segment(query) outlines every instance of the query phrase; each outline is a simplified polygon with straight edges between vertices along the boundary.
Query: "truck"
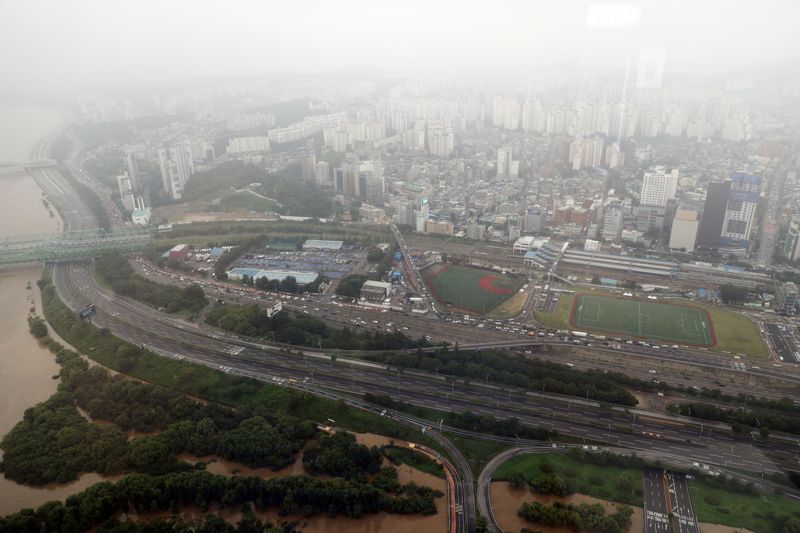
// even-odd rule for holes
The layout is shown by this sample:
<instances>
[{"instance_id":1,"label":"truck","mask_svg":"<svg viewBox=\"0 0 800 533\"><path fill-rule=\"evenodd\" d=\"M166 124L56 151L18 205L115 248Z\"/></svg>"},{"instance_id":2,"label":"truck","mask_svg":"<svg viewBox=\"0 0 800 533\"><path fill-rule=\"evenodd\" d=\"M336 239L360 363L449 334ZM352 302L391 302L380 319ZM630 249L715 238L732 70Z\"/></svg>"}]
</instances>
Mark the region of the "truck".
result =
<instances>
[{"instance_id":1,"label":"truck","mask_svg":"<svg viewBox=\"0 0 800 533\"><path fill-rule=\"evenodd\" d=\"M584 338L588 336L589 335L585 332L577 331L572 331L571 334L576 337Z\"/></svg>"}]
</instances>

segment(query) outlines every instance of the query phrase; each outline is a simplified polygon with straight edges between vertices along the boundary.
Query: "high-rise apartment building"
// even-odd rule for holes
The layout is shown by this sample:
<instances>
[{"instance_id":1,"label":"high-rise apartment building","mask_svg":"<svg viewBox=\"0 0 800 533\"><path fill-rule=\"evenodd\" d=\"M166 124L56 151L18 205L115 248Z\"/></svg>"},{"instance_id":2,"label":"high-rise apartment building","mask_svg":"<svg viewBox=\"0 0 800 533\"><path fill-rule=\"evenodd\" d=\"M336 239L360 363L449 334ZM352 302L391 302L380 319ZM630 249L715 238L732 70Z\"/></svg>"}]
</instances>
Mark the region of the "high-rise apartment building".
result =
<instances>
[{"instance_id":1,"label":"high-rise apartment building","mask_svg":"<svg viewBox=\"0 0 800 533\"><path fill-rule=\"evenodd\" d=\"M124 173L116 177L122 205L126 211L133 211L135 208L135 198L131 178L126 174Z\"/></svg>"},{"instance_id":2,"label":"high-rise apartment building","mask_svg":"<svg viewBox=\"0 0 800 533\"><path fill-rule=\"evenodd\" d=\"M515 130L519 128L520 122L520 108L519 104L515 98L498 96L494 99L493 106L493 125L496 127L511 130Z\"/></svg>"},{"instance_id":3,"label":"high-rise apartment building","mask_svg":"<svg viewBox=\"0 0 800 533\"><path fill-rule=\"evenodd\" d=\"M440 157L447 157L453 154L454 146L454 134L452 124L446 120L429 120L427 123L427 144L428 152L432 155Z\"/></svg>"},{"instance_id":4,"label":"high-rise apartment building","mask_svg":"<svg viewBox=\"0 0 800 533\"><path fill-rule=\"evenodd\" d=\"M642 205L657 207L666 207L668 201L674 199L676 194L679 175L678 169L667 170L664 166L657 166L650 169L644 173L641 192L640 203Z\"/></svg>"},{"instance_id":5,"label":"high-rise apartment building","mask_svg":"<svg viewBox=\"0 0 800 533\"><path fill-rule=\"evenodd\" d=\"M130 179L132 188L136 192L140 192L142 189L141 178L135 153L127 153L124 158L125 166L127 174Z\"/></svg>"},{"instance_id":6,"label":"high-rise apartment building","mask_svg":"<svg viewBox=\"0 0 800 533\"><path fill-rule=\"evenodd\" d=\"M183 194L184 187L194 173L194 167L190 150L187 149L186 142L165 147L158 149L159 163L163 188L167 195L172 199L181 199Z\"/></svg>"},{"instance_id":7,"label":"high-rise apartment building","mask_svg":"<svg viewBox=\"0 0 800 533\"><path fill-rule=\"evenodd\" d=\"M229 139L226 149L226 152L230 154L241 154L266 152L270 150L270 144L269 137L265 136L249 136L245 137L233 137Z\"/></svg>"},{"instance_id":8,"label":"high-rise apartment building","mask_svg":"<svg viewBox=\"0 0 800 533\"><path fill-rule=\"evenodd\" d=\"M502 147L498 149L496 172L496 176L499 178L507 178L511 175L512 157L512 147Z\"/></svg>"},{"instance_id":9,"label":"high-rise apartment building","mask_svg":"<svg viewBox=\"0 0 800 533\"><path fill-rule=\"evenodd\" d=\"M331 185L331 175L330 164L326 161L320 161L316 164L314 172L315 178L317 185L325 187Z\"/></svg>"},{"instance_id":10,"label":"high-rise apartment building","mask_svg":"<svg viewBox=\"0 0 800 533\"><path fill-rule=\"evenodd\" d=\"M301 169L301 173L303 180L310 181L315 181L316 159L316 155L312 153L304 155L300 158Z\"/></svg>"}]
</instances>

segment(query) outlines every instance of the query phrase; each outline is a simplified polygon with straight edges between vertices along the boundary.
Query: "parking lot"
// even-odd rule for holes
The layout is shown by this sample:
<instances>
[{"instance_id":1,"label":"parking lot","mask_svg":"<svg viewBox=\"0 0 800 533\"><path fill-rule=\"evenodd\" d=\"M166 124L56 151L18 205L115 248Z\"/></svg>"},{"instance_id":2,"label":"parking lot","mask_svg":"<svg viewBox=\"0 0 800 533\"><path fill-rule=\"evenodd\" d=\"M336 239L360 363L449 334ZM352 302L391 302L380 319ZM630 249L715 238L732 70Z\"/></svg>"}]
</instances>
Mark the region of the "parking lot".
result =
<instances>
[{"instance_id":1,"label":"parking lot","mask_svg":"<svg viewBox=\"0 0 800 533\"><path fill-rule=\"evenodd\" d=\"M257 250L247 253L233 265L237 267L292 271L317 272L330 279L342 279L359 266L365 260L366 250L356 246L344 246L337 251L295 251Z\"/></svg>"},{"instance_id":2,"label":"parking lot","mask_svg":"<svg viewBox=\"0 0 800 533\"><path fill-rule=\"evenodd\" d=\"M557 306L558 302L560 298L560 292L555 292L547 291L542 294L539 299L537 306L537 310L540 312L550 313L554 312Z\"/></svg>"},{"instance_id":3,"label":"parking lot","mask_svg":"<svg viewBox=\"0 0 800 533\"><path fill-rule=\"evenodd\" d=\"M790 332L787 331L787 327L776 323L764 323L770 341L781 361L788 362L800 363L800 357L798 357L798 350L795 342Z\"/></svg>"}]
</instances>

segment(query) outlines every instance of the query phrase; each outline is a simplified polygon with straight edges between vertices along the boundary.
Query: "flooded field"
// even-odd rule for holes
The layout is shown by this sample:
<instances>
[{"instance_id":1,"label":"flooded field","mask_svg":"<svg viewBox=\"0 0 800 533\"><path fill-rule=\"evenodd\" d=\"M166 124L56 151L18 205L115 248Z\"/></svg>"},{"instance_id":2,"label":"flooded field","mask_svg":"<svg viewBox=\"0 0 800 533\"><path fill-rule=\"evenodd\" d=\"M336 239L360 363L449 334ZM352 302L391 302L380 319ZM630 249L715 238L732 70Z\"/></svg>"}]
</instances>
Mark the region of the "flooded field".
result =
<instances>
[{"instance_id":1,"label":"flooded field","mask_svg":"<svg viewBox=\"0 0 800 533\"><path fill-rule=\"evenodd\" d=\"M527 488L521 489L513 489L508 482L492 482L490 492L491 500L496 519L504 531L518 531L523 527L548 533L571 533L571 529L548 527L531 523L516 515L523 503L529 503L535 501L548 505L559 501L574 504L586 503L591 504L598 503L604 506L607 515L615 512L617 504L585 495L575 494L565 497L535 494ZM714 524L700 523L700 529L705 533L752 533L747 530ZM643 508L633 507L634 512L631 518L631 527L628 533L635 533L643 530L644 524Z\"/></svg>"}]
</instances>

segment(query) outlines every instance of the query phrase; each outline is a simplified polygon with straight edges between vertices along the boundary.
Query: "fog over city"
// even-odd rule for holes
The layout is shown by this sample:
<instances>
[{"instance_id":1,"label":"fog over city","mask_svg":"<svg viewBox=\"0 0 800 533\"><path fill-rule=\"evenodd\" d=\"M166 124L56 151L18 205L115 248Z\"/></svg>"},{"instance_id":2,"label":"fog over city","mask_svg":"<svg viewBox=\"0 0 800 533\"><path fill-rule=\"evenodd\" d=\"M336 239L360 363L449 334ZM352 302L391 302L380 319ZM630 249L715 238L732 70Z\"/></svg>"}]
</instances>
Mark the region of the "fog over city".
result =
<instances>
[{"instance_id":1,"label":"fog over city","mask_svg":"<svg viewBox=\"0 0 800 533\"><path fill-rule=\"evenodd\" d=\"M543 531L585 533L800 533L800 1L402 0L0 0L0 533L38 532L357 533L487 533Z\"/></svg>"},{"instance_id":2,"label":"fog over city","mask_svg":"<svg viewBox=\"0 0 800 533\"><path fill-rule=\"evenodd\" d=\"M744 68L796 70L799 61L800 39L796 30L800 4L790 0L744 1L708 0L652 1L612 4L612 12L591 17L590 10L610 6L586 1L543 2L518 0L446 2L415 0L400 2L302 0L294 2L187 0L171 1L143 0L8 1L0 6L0 52L4 93L25 90L50 92L144 87L177 80L336 70L343 67L376 67L391 72L465 73L480 75L509 75L539 66L577 70L624 69L628 55L641 47L664 47L667 53L666 71L712 74Z\"/></svg>"}]
</instances>

